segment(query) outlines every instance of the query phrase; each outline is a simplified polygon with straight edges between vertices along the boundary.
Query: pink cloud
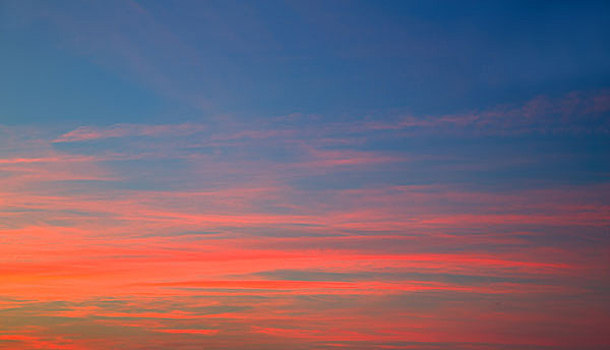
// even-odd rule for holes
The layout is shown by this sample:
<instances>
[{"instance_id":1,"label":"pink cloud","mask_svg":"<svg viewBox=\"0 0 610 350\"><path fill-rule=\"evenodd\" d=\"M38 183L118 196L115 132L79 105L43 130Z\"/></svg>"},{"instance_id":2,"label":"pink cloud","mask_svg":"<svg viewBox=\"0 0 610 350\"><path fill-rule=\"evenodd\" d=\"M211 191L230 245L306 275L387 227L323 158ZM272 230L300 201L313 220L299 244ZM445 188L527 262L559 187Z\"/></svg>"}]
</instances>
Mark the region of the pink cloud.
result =
<instances>
[{"instance_id":1,"label":"pink cloud","mask_svg":"<svg viewBox=\"0 0 610 350\"><path fill-rule=\"evenodd\" d=\"M588 93L575 92L559 97L538 96L520 105L499 105L490 109L454 114L435 116L407 116L391 122L366 122L354 128L356 130L408 130L415 129L421 132L470 132L486 134L516 134L538 132L567 132L571 133L594 132L610 132L608 118L603 115L610 111L610 90L602 90ZM600 126L588 126L582 122L587 119L592 120L603 120Z\"/></svg>"},{"instance_id":2,"label":"pink cloud","mask_svg":"<svg viewBox=\"0 0 610 350\"><path fill-rule=\"evenodd\" d=\"M205 129L204 125L186 123L186 124L145 125L131 124L117 124L106 128L98 127L90 127L86 126L78 128L62 135L53 141L57 143L62 142L73 142L94 140L112 138L128 137L135 136L182 136L200 132Z\"/></svg>"}]
</instances>

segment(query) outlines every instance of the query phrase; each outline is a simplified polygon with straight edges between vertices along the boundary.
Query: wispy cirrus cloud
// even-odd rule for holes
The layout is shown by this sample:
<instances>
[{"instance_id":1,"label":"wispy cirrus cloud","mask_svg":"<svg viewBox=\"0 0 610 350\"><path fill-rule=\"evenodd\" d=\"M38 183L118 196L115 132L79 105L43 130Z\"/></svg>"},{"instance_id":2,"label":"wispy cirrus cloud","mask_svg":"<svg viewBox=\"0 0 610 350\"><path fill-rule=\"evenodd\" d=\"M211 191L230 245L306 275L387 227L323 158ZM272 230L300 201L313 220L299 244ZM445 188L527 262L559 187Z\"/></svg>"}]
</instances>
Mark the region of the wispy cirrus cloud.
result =
<instances>
[{"instance_id":1,"label":"wispy cirrus cloud","mask_svg":"<svg viewBox=\"0 0 610 350\"><path fill-rule=\"evenodd\" d=\"M392 127L363 120L313 124L298 117L257 123L237 120L229 125L186 124L82 126L66 133L32 133L24 136L7 126L2 131L13 136L0 140L0 149L9 150L0 162L1 243L0 248L0 293L11 300L0 304L0 312L12 321L1 321L0 345L78 349L132 347L134 339L148 347L186 347L196 341L217 349L246 348L254 338L265 349L394 346L407 349L403 339L426 342L432 337L442 342L436 348L459 348L478 334L487 333L485 341L496 349L515 341L528 346L588 345L591 350L606 340L597 334L609 319L602 306L607 284L600 276L607 276L608 183L602 169L587 168L565 175L540 171L539 164L569 171L575 155L555 154L552 147L529 153L517 151L495 154L494 144L477 153L461 143L470 138L477 142L476 123L517 135L521 122L503 124L509 114L535 119L556 107L539 102L506 114L473 118L458 115ZM579 123L570 117L590 108L579 99L565 125ZM462 138L443 145L447 131L459 126ZM594 102L589 116L603 119L606 108ZM418 126L431 130L413 141L407 131ZM579 336L558 339L555 335L570 326ZM80 338L71 327L75 322L91 331ZM408 146L410 141L430 144L414 153ZM487 173L498 174L499 183L484 182ZM583 302L560 304L551 301L570 299ZM592 321L575 324L574 315ZM571 181L582 173L588 181ZM526 182L519 182L523 173L529 174Z\"/></svg>"},{"instance_id":2,"label":"wispy cirrus cloud","mask_svg":"<svg viewBox=\"0 0 610 350\"><path fill-rule=\"evenodd\" d=\"M522 104L502 105L483 110L454 114L431 116L409 116L398 119L392 122L368 122L360 127L371 130L417 130L421 132L436 133L448 133L502 134L509 135L513 134L552 133L568 134L579 133L610 133L610 90L599 90L592 92L577 91L558 97L538 96Z\"/></svg>"},{"instance_id":3,"label":"wispy cirrus cloud","mask_svg":"<svg viewBox=\"0 0 610 350\"><path fill-rule=\"evenodd\" d=\"M190 135L205 130L205 126L198 124L185 123L185 124L146 125L130 124L118 124L107 127L95 127L83 126L62 135L52 141L56 143L65 142L75 142L114 138L141 136L179 136Z\"/></svg>"}]
</instances>

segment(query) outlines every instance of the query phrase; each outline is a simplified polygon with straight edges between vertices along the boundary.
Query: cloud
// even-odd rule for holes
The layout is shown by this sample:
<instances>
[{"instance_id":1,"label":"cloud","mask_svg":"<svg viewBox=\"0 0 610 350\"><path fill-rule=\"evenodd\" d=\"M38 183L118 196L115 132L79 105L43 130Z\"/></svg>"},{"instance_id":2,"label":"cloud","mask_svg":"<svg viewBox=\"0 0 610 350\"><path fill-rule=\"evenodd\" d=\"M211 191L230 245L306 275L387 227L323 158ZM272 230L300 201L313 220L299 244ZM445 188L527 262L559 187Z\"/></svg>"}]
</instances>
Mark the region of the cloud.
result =
<instances>
[{"instance_id":1,"label":"cloud","mask_svg":"<svg viewBox=\"0 0 610 350\"><path fill-rule=\"evenodd\" d=\"M197 124L186 123L184 124L146 125L130 124L117 124L106 128L100 127L93 127L83 126L62 135L54 140L55 143L66 142L74 142L95 140L111 138L115 138L139 136L181 136L193 134L203 131L205 126Z\"/></svg>"},{"instance_id":2,"label":"cloud","mask_svg":"<svg viewBox=\"0 0 610 350\"><path fill-rule=\"evenodd\" d=\"M422 116L406 116L390 122L366 122L355 128L365 130L415 130L422 133L470 133L488 135L534 134L545 133L573 134L606 133L610 132L610 90L600 90L592 92L577 91L558 97L538 96L521 104L500 105L484 110L444 115Z\"/></svg>"},{"instance_id":3,"label":"cloud","mask_svg":"<svg viewBox=\"0 0 610 350\"><path fill-rule=\"evenodd\" d=\"M456 142L434 139L438 152L409 146L405 131L423 127L438 135L457 129L482 148L472 131L478 124L517 133L521 126L545 125L547 111L566 116L565 126L579 121L573 117L585 110L584 121L605 120L603 97L588 99L577 94L571 103L541 100L478 115L453 115L384 125L371 131L372 123L361 120L334 123L260 122L237 121L221 125L187 124L84 126L66 133L34 132L25 137L8 126L2 131L11 137L0 139L5 155L0 162L0 229L0 295L1 345L20 347L78 348L184 348L205 342L212 349L245 348L255 341L265 349L407 347L401 340L428 342L432 338L441 341L436 348L458 349L482 333L491 348L517 343L525 346L603 343L602 330L609 315L596 307L607 296L608 184L605 178L591 178L592 168L582 170L590 181L575 183L569 175L561 182L530 170L531 164L576 166L570 156L554 157L534 147L526 154L510 146L507 155L482 157L470 148L458 152L465 137ZM556 337L569 327L577 337ZM525 185L516 181L524 172L528 177ZM581 300L562 304L557 300Z\"/></svg>"}]
</instances>

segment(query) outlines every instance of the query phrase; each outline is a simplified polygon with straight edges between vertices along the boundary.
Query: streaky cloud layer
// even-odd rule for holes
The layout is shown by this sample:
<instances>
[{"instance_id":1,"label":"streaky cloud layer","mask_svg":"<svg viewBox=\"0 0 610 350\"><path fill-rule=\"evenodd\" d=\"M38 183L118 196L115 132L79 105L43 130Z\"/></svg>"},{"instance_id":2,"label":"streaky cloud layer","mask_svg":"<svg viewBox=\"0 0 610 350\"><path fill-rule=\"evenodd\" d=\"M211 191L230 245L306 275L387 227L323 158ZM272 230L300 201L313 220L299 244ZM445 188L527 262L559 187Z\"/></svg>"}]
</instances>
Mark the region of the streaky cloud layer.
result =
<instances>
[{"instance_id":1,"label":"streaky cloud layer","mask_svg":"<svg viewBox=\"0 0 610 350\"><path fill-rule=\"evenodd\" d=\"M459 155L459 140L454 155L379 149L375 143L394 139L410 126L386 129L379 135L332 122L328 126L253 130L246 124L233 126L231 130L181 124L145 125L84 126L60 135L30 141L47 148L1 161L4 214L2 256L3 293L6 319L3 342L18 346L72 348L132 347L134 342L159 347L209 344L213 348L239 348L256 339L257 346L273 348L295 347L389 347L404 348L423 346L467 348L474 339L483 346L599 346L607 341L602 331L609 315L598 308L607 291L609 206L607 181L573 184L548 182L543 186L516 185L510 190L471 183L426 180L425 174L412 173L409 180L375 181L375 172L402 172L407 176L411 167L477 173L480 168L460 168L460 162L446 163ZM506 167L520 171L534 162L553 162L533 153ZM370 182L328 186L346 175L372 176ZM266 152L271 145L282 145L289 157ZM441 137L445 134L445 125L428 126ZM182 172L182 181L175 184L173 170ZM591 134L605 134L605 130L593 127ZM158 163L172 172L157 172ZM589 301L557 303L586 297ZM575 331L558 336L566 326ZM464 128L477 128L471 123L464 123ZM575 323L574 317L591 321Z\"/></svg>"},{"instance_id":2,"label":"streaky cloud layer","mask_svg":"<svg viewBox=\"0 0 610 350\"><path fill-rule=\"evenodd\" d=\"M0 6L0 28L8 34L0 72L5 76L0 101L0 348L15 349L464 349L606 349L610 344L607 326L610 322L610 55L605 4L593 2L526 5L518 3L315 2L86 2L7 1Z\"/></svg>"}]
</instances>

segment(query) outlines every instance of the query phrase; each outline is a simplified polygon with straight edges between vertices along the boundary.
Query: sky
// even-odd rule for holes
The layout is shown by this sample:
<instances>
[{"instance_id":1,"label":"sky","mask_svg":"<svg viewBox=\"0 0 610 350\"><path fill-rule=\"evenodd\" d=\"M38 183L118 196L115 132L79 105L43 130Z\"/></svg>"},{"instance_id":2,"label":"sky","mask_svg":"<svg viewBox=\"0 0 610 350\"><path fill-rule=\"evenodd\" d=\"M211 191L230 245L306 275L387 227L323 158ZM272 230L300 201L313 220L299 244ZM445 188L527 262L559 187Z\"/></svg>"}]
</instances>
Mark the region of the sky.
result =
<instances>
[{"instance_id":1,"label":"sky","mask_svg":"<svg viewBox=\"0 0 610 350\"><path fill-rule=\"evenodd\" d=\"M372 349L479 350L608 349L610 343L610 4L606 1L304 1L0 0L0 347L4 349L243 349L247 350Z\"/></svg>"}]
</instances>

